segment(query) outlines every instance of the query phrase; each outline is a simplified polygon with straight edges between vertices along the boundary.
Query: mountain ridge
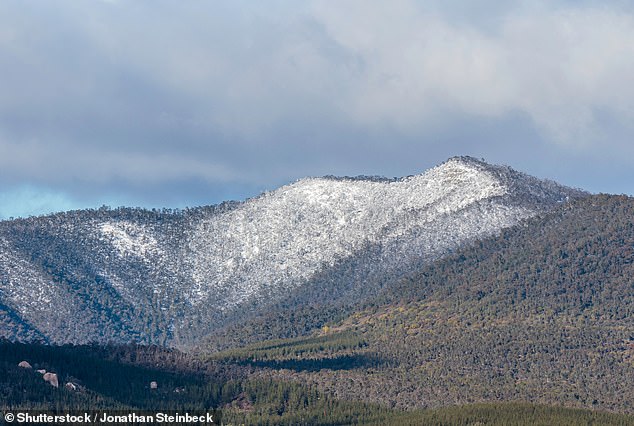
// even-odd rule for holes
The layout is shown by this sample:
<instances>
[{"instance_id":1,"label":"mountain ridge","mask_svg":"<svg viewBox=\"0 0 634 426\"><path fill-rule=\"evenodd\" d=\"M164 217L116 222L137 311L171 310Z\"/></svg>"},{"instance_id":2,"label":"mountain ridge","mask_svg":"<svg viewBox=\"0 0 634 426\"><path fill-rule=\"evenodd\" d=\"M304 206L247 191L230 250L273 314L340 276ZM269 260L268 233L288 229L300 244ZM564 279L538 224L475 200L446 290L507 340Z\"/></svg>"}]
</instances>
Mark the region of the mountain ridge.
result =
<instances>
[{"instance_id":1,"label":"mountain ridge","mask_svg":"<svg viewBox=\"0 0 634 426\"><path fill-rule=\"evenodd\" d=\"M489 235L570 199L585 196L585 192L534 178L504 166L492 166L470 157L454 157L422 174L395 179L357 178L306 178L242 202L232 202L174 212L124 208L75 211L40 217L0 222L0 310L8 326L3 335L13 339L43 338L52 343L77 343L114 341L186 345L221 327L261 313L293 292L300 295L304 303L342 304L374 294L379 284L366 285L370 276L387 282L476 238ZM356 270L337 268L340 264L352 261ZM332 297L322 292L334 288ZM15 330L21 321L22 332Z\"/></svg>"}]
</instances>

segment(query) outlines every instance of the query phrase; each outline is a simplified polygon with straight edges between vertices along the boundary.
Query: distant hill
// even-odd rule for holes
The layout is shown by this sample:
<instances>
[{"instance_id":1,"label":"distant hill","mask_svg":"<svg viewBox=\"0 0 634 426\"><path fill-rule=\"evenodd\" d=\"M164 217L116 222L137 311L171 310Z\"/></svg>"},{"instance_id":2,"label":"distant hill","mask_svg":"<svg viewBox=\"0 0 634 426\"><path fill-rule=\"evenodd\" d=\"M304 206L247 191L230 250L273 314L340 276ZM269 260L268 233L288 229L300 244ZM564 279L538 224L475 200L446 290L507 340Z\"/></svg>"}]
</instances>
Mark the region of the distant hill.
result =
<instances>
[{"instance_id":1,"label":"distant hill","mask_svg":"<svg viewBox=\"0 0 634 426\"><path fill-rule=\"evenodd\" d=\"M398 179L360 178L308 178L246 201L177 212L122 208L78 211L0 222L0 336L22 341L39 340L51 343L131 342L186 346L211 333L223 333L237 324L307 307L324 314L315 318L298 313L289 335L299 335L331 319L334 312L378 294L384 286L469 242L492 235L525 219L587 194L468 157L456 157L420 175Z\"/></svg>"},{"instance_id":2,"label":"distant hill","mask_svg":"<svg viewBox=\"0 0 634 426\"><path fill-rule=\"evenodd\" d=\"M500 401L520 401L630 412L634 406L634 294L634 199L623 196L596 195L571 202L553 211L504 230L499 235L478 241L420 269L340 321L332 322L309 337L263 342L215 354L212 358L255 367L255 375L315 384L340 398L388 403L398 407L418 408Z\"/></svg>"}]
</instances>

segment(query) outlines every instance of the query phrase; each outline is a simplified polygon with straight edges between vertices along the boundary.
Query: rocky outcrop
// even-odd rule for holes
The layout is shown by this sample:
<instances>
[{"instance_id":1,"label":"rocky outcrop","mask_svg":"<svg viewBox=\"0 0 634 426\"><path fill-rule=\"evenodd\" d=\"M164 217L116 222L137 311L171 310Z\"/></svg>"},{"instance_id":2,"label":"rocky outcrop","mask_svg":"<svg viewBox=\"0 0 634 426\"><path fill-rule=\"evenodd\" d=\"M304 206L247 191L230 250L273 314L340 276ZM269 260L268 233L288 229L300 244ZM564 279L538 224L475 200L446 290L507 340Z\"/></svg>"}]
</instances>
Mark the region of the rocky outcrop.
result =
<instances>
[{"instance_id":1,"label":"rocky outcrop","mask_svg":"<svg viewBox=\"0 0 634 426\"><path fill-rule=\"evenodd\" d=\"M22 361L18 364L18 368L19 367L27 369L32 369L32 368L31 364L26 361Z\"/></svg>"},{"instance_id":2,"label":"rocky outcrop","mask_svg":"<svg viewBox=\"0 0 634 426\"><path fill-rule=\"evenodd\" d=\"M54 387L57 388L59 387L59 383L57 374L48 372L43 375L43 379Z\"/></svg>"}]
</instances>

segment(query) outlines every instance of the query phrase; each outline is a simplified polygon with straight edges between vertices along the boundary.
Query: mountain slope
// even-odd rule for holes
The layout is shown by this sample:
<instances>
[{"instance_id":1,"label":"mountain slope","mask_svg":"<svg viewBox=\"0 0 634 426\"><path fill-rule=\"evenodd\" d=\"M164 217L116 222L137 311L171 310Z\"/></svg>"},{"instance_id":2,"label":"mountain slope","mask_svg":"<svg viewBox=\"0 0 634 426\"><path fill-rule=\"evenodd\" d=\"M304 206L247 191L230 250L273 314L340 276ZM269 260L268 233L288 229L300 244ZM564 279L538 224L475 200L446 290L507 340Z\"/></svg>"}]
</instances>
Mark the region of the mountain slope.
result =
<instances>
[{"instance_id":1,"label":"mountain slope","mask_svg":"<svg viewBox=\"0 0 634 426\"><path fill-rule=\"evenodd\" d=\"M487 236L585 193L466 157L452 159L423 174L400 179L342 178L308 178L246 201L178 212L160 212L137 209L89 210L0 223L0 319L7 324L1 333L10 338L42 338L51 342L128 341L168 344L187 344L215 330L270 311L280 304L293 308L300 304L318 303L328 306L357 302L377 293L382 285L474 239Z\"/></svg>"},{"instance_id":2,"label":"mountain slope","mask_svg":"<svg viewBox=\"0 0 634 426\"><path fill-rule=\"evenodd\" d=\"M513 400L630 412L634 401L634 281L634 198L600 195L582 199L503 231L497 236L479 241L425 267L391 287L360 310L309 338L267 342L215 356L256 367L256 375L289 378L315 384L339 397L375 401L389 401L401 407L431 407L487 401Z\"/></svg>"},{"instance_id":3,"label":"mountain slope","mask_svg":"<svg viewBox=\"0 0 634 426\"><path fill-rule=\"evenodd\" d=\"M516 174L507 169L494 167L466 158L451 160L421 175L392 181L329 179L306 179L251 200L224 214L201 221L189 236L194 284L191 295L204 299L212 291L226 309L283 286L286 291L290 285L308 280L318 271L333 266L336 260L351 257L367 245L381 245L384 264L405 263L421 256L432 258L475 236L490 234L563 200L574 191Z\"/></svg>"}]
</instances>

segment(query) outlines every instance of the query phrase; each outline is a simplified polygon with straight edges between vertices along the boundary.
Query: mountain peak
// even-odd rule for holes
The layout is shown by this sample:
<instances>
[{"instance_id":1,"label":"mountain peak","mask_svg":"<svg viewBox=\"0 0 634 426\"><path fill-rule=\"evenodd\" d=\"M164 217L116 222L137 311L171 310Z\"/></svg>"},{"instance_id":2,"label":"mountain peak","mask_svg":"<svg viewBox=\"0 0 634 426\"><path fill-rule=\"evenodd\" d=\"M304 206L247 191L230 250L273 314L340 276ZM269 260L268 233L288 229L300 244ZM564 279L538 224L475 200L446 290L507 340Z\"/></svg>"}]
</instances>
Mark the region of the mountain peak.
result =
<instances>
[{"instance_id":1,"label":"mountain peak","mask_svg":"<svg viewBox=\"0 0 634 426\"><path fill-rule=\"evenodd\" d=\"M456 162L468 164L472 164L485 165L489 166L490 165L484 158L478 159L474 157L470 156L455 156L448 158L445 162L445 163L452 162Z\"/></svg>"}]
</instances>

